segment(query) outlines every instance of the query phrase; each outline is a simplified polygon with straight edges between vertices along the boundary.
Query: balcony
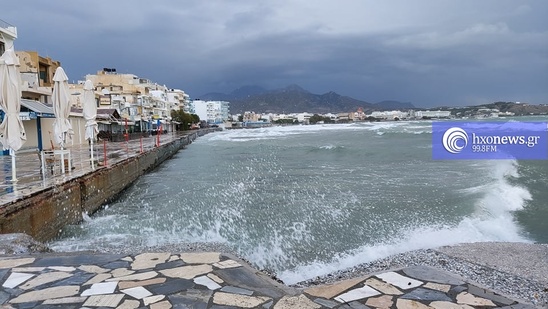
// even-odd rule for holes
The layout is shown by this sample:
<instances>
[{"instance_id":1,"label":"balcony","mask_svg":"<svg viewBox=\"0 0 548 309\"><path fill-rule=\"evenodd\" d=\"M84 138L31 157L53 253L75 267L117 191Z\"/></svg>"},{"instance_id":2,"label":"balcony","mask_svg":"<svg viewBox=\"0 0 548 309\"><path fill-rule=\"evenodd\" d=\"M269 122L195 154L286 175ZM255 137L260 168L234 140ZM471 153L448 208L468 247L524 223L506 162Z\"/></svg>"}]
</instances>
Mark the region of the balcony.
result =
<instances>
[{"instance_id":1,"label":"balcony","mask_svg":"<svg viewBox=\"0 0 548 309\"><path fill-rule=\"evenodd\" d=\"M17 31L16 27L0 19L0 32L6 33L7 34L14 38L17 38Z\"/></svg>"}]
</instances>

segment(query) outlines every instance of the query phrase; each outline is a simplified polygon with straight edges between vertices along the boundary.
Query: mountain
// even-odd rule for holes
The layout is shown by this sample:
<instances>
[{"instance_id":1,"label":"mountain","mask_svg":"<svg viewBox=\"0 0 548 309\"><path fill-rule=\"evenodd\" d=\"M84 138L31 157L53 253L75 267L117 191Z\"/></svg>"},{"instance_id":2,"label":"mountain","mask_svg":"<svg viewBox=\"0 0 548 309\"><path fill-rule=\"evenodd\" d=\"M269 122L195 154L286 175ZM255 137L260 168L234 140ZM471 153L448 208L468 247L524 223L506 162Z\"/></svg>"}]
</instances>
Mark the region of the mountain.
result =
<instances>
[{"instance_id":1,"label":"mountain","mask_svg":"<svg viewBox=\"0 0 548 309\"><path fill-rule=\"evenodd\" d=\"M233 99L244 99L255 95L259 95L264 93L268 91L267 90L259 86L243 86L231 92L230 95Z\"/></svg>"},{"instance_id":2,"label":"mountain","mask_svg":"<svg viewBox=\"0 0 548 309\"><path fill-rule=\"evenodd\" d=\"M212 101L231 101L231 99L228 94L213 92L212 93L208 93L203 95L196 98L197 100Z\"/></svg>"},{"instance_id":3,"label":"mountain","mask_svg":"<svg viewBox=\"0 0 548 309\"><path fill-rule=\"evenodd\" d=\"M297 85L289 85L288 87L272 90L267 90L258 86L244 86L233 91L229 94L217 93L210 93L202 95L199 99L206 100L221 100L230 102L230 113L237 114L247 111L252 111L260 113L293 113L306 112L323 114L328 113L348 112L355 111L360 107L367 111L405 108L403 109L413 108L413 104L394 101L385 101L375 104L355 99L347 96L343 96L332 91L324 94L314 94Z\"/></svg>"}]
</instances>

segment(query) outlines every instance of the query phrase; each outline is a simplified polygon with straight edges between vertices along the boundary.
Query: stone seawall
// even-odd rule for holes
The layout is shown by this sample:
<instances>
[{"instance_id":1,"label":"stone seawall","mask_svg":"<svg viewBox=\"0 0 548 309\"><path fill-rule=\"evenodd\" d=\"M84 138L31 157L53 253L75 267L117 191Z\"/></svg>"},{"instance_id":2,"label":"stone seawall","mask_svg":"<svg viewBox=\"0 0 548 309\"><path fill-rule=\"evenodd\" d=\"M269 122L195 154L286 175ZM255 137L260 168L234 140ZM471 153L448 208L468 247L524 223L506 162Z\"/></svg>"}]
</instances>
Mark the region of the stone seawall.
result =
<instances>
[{"instance_id":1,"label":"stone seawall","mask_svg":"<svg viewBox=\"0 0 548 309\"><path fill-rule=\"evenodd\" d=\"M25 233L40 241L47 241L56 238L65 226L71 224L76 224L82 221L82 213L86 212L90 214L95 212L103 205L111 201L140 176L156 167L199 136L211 131L201 130L171 141L149 151L128 158L108 166L58 184L54 186L42 189L2 207L0 214L0 234L13 233Z\"/></svg>"}]
</instances>

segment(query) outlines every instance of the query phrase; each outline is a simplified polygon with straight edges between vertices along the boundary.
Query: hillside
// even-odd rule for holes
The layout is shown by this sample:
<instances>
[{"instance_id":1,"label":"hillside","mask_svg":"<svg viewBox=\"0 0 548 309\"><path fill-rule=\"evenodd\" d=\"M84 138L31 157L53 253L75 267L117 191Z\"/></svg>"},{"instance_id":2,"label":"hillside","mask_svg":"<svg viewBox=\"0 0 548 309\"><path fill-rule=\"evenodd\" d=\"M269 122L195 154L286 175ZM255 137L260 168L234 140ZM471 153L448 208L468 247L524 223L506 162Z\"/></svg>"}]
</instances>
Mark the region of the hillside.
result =
<instances>
[{"instance_id":1,"label":"hillside","mask_svg":"<svg viewBox=\"0 0 548 309\"><path fill-rule=\"evenodd\" d=\"M533 104L510 102L496 102L492 103L473 106L459 107L446 107L448 106L437 108L443 110L450 110L453 115L462 116L468 116L472 115L481 114L483 110L488 110L482 113L491 113L491 110L497 110L502 113L509 113L513 114L517 116L538 115L548 115L548 104L538 104L540 105Z\"/></svg>"},{"instance_id":2,"label":"hillside","mask_svg":"<svg viewBox=\"0 0 548 309\"><path fill-rule=\"evenodd\" d=\"M375 104L355 99L347 96L343 96L332 91L324 94L314 94L304 89L297 85L291 85L284 88L272 90L267 90L257 86L246 86L237 89L228 94L216 93L208 93L199 97L203 100L222 100L230 102L230 113L235 114L242 113L246 111L251 111L263 113L296 113L300 112L321 113L332 113L356 111L360 107L366 111L377 110L394 109L395 107L408 109L414 106L409 103L403 103L395 101L385 101Z\"/></svg>"}]
</instances>

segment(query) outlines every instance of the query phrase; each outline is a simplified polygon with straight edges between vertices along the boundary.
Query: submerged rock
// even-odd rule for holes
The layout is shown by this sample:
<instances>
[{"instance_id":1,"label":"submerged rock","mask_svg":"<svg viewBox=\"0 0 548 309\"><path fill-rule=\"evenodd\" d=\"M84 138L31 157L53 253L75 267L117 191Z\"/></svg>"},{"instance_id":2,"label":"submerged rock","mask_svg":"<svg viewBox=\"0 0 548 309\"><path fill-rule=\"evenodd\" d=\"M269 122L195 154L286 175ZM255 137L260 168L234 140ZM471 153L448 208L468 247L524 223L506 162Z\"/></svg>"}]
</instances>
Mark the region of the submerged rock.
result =
<instances>
[{"instance_id":1,"label":"submerged rock","mask_svg":"<svg viewBox=\"0 0 548 309\"><path fill-rule=\"evenodd\" d=\"M0 234L0 254L10 255L17 254L43 253L48 252L53 252L52 250L42 243L35 240L30 236L26 234L22 233L15 233L11 234Z\"/></svg>"}]
</instances>

